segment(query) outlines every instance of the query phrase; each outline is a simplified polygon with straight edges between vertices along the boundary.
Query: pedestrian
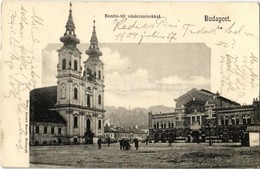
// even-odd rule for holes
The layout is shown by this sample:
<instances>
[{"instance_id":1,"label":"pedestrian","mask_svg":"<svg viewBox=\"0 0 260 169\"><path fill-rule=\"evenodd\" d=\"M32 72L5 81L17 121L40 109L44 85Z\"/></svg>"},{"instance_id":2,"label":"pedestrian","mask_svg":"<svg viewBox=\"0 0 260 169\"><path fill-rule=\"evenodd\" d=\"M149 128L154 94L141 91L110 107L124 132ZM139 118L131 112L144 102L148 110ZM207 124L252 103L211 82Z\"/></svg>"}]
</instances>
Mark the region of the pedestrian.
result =
<instances>
[{"instance_id":1,"label":"pedestrian","mask_svg":"<svg viewBox=\"0 0 260 169\"><path fill-rule=\"evenodd\" d=\"M124 149L123 148L123 146L124 138L121 138L119 142L120 144L120 150Z\"/></svg>"},{"instance_id":2,"label":"pedestrian","mask_svg":"<svg viewBox=\"0 0 260 169\"><path fill-rule=\"evenodd\" d=\"M98 149L101 149L101 145L102 141L100 137L97 142L98 144Z\"/></svg>"},{"instance_id":3,"label":"pedestrian","mask_svg":"<svg viewBox=\"0 0 260 169\"><path fill-rule=\"evenodd\" d=\"M122 146L123 150L125 150L126 145L126 141L123 137Z\"/></svg>"},{"instance_id":4,"label":"pedestrian","mask_svg":"<svg viewBox=\"0 0 260 169\"><path fill-rule=\"evenodd\" d=\"M172 145L172 141L173 143L172 138L169 138L168 143L169 141L169 147L173 146Z\"/></svg>"},{"instance_id":5,"label":"pedestrian","mask_svg":"<svg viewBox=\"0 0 260 169\"><path fill-rule=\"evenodd\" d=\"M133 140L135 145L136 150L138 150L139 144L138 146L139 140L136 138Z\"/></svg>"},{"instance_id":6,"label":"pedestrian","mask_svg":"<svg viewBox=\"0 0 260 169\"><path fill-rule=\"evenodd\" d=\"M147 136L145 141L146 143L146 145L148 145L149 138Z\"/></svg>"},{"instance_id":7,"label":"pedestrian","mask_svg":"<svg viewBox=\"0 0 260 169\"><path fill-rule=\"evenodd\" d=\"M131 148L131 144L130 146L129 140L125 140L124 143L124 150L129 150Z\"/></svg>"},{"instance_id":8,"label":"pedestrian","mask_svg":"<svg viewBox=\"0 0 260 169\"><path fill-rule=\"evenodd\" d=\"M110 145L110 139L109 135L107 139L108 145L109 147Z\"/></svg>"}]
</instances>

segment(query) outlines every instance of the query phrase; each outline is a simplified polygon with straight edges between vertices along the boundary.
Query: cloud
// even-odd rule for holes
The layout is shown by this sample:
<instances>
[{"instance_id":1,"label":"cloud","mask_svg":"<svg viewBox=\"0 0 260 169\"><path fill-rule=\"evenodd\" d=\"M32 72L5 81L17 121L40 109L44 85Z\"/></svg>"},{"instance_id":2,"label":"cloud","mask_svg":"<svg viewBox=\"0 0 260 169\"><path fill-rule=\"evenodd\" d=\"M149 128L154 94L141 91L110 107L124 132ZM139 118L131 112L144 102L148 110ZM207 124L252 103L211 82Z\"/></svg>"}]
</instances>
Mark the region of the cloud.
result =
<instances>
[{"instance_id":1,"label":"cloud","mask_svg":"<svg viewBox=\"0 0 260 169\"><path fill-rule=\"evenodd\" d=\"M208 79L202 76L192 76L188 79L185 79L177 75L173 76L165 77L159 80L156 80L156 83L164 85L178 85L176 84L183 85L194 85L192 86L201 85L209 85L210 83L210 79Z\"/></svg>"},{"instance_id":2,"label":"cloud","mask_svg":"<svg viewBox=\"0 0 260 169\"><path fill-rule=\"evenodd\" d=\"M174 106L174 102L173 99L178 97L182 94L195 87L198 88L206 88L210 86L210 79L208 79L203 76L192 76L188 78L185 78L179 75L175 75L162 77L164 75L162 74L160 79L156 78L154 74L152 74L151 69L146 69L142 67L135 69L128 69L134 66L130 59L130 58L122 56L119 52L111 50L110 48L102 48L103 55L101 58L104 63L105 86L105 104L115 106L147 107L160 104L168 106ZM57 75L58 52L56 50L46 51L48 50L43 50L43 70L44 75L43 82L43 86L47 86L56 85L57 80L55 76Z\"/></svg>"},{"instance_id":3,"label":"cloud","mask_svg":"<svg viewBox=\"0 0 260 169\"><path fill-rule=\"evenodd\" d=\"M46 51L48 50L43 50L42 54L43 58L42 61L43 61L42 65L43 63L42 72L43 70L42 82L43 86L50 86L55 85L57 84L57 80L55 76L57 75L57 70L58 56L58 52L56 50Z\"/></svg>"},{"instance_id":4,"label":"cloud","mask_svg":"<svg viewBox=\"0 0 260 169\"><path fill-rule=\"evenodd\" d=\"M122 71L124 69L128 69L126 68L130 65L130 61L127 57L123 57L116 51L112 51L110 48L106 47L107 48L102 48L101 51L103 52L103 56L102 54L101 59L105 64L104 68L105 72L117 71L121 70Z\"/></svg>"}]
</instances>

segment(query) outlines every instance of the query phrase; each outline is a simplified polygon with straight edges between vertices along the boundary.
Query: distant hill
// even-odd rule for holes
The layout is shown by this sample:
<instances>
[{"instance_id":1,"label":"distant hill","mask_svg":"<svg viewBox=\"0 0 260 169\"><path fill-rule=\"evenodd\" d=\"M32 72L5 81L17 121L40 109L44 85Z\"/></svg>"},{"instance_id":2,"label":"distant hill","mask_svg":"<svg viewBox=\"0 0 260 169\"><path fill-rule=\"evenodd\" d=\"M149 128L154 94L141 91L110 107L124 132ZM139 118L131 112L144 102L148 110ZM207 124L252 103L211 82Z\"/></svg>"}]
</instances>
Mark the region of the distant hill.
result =
<instances>
[{"instance_id":1,"label":"distant hill","mask_svg":"<svg viewBox=\"0 0 260 169\"><path fill-rule=\"evenodd\" d=\"M168 107L161 105L156 105L158 106L153 106L147 109L148 108L142 108L138 107L136 108L128 109L124 107L119 107L117 108L113 106L105 106L106 113L105 114L105 118L109 118L110 120L110 124L114 125L114 122L119 122L119 125L122 127L129 127L138 125L139 126L143 128L148 128L148 112L158 113L163 112L161 113L168 112L173 112L173 107Z\"/></svg>"}]
</instances>

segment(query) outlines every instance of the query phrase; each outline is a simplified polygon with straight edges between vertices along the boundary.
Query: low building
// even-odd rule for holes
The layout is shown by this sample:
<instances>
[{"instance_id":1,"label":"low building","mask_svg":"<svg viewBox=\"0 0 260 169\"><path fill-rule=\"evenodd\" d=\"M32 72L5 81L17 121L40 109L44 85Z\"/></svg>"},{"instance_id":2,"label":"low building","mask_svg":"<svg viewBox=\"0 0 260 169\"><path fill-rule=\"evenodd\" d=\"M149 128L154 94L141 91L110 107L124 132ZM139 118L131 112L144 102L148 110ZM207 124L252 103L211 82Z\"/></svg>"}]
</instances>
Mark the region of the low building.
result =
<instances>
[{"instance_id":1,"label":"low building","mask_svg":"<svg viewBox=\"0 0 260 169\"><path fill-rule=\"evenodd\" d=\"M109 137L118 141L122 139L123 138L127 139L132 140L135 138L141 139L145 139L147 137L147 133L141 130L136 128L137 127L132 127L125 129L126 128L116 127L105 126L104 130L105 134L105 137Z\"/></svg>"},{"instance_id":2,"label":"low building","mask_svg":"<svg viewBox=\"0 0 260 169\"><path fill-rule=\"evenodd\" d=\"M165 142L170 139L187 141L198 140L198 139L205 141L210 138L216 141L239 141L243 138L243 134L246 130L248 126L260 126L259 100L255 98L252 105L242 105L224 97L217 93L213 93L206 90L199 90L194 88L176 99L176 107L173 112L156 114L148 113L149 137L152 140Z\"/></svg>"},{"instance_id":3,"label":"low building","mask_svg":"<svg viewBox=\"0 0 260 169\"><path fill-rule=\"evenodd\" d=\"M260 144L260 126L249 126L246 131L246 135L248 136L248 142L247 146L259 146Z\"/></svg>"}]
</instances>

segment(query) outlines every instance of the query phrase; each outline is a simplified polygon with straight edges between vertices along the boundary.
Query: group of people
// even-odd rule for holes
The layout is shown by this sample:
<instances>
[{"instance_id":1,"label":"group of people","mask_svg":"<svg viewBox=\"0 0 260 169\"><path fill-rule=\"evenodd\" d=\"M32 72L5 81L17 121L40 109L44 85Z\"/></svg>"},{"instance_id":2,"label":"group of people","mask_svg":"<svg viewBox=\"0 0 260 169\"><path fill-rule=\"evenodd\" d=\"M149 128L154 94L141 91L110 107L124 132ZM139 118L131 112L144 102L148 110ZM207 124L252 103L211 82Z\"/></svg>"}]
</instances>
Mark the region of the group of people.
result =
<instances>
[{"instance_id":1,"label":"group of people","mask_svg":"<svg viewBox=\"0 0 260 169\"><path fill-rule=\"evenodd\" d=\"M122 138L119 142L120 146L120 150L128 150L132 147L131 146L129 142L129 140Z\"/></svg>"},{"instance_id":2,"label":"group of people","mask_svg":"<svg viewBox=\"0 0 260 169\"><path fill-rule=\"evenodd\" d=\"M101 148L102 140L100 136L97 141L98 147L100 150ZM107 140L108 146L110 146L110 141L111 143L110 138L111 137L108 137Z\"/></svg>"},{"instance_id":3,"label":"group of people","mask_svg":"<svg viewBox=\"0 0 260 169\"><path fill-rule=\"evenodd\" d=\"M131 147L130 143L128 139L122 138L119 142L120 146L120 150L129 150ZM133 141L136 149L137 151L139 146L139 141L136 137ZM102 141L101 137L99 138L98 138L97 142L99 150L100 148L101 150ZM108 146L110 146L110 137L108 137L107 140Z\"/></svg>"}]
</instances>

